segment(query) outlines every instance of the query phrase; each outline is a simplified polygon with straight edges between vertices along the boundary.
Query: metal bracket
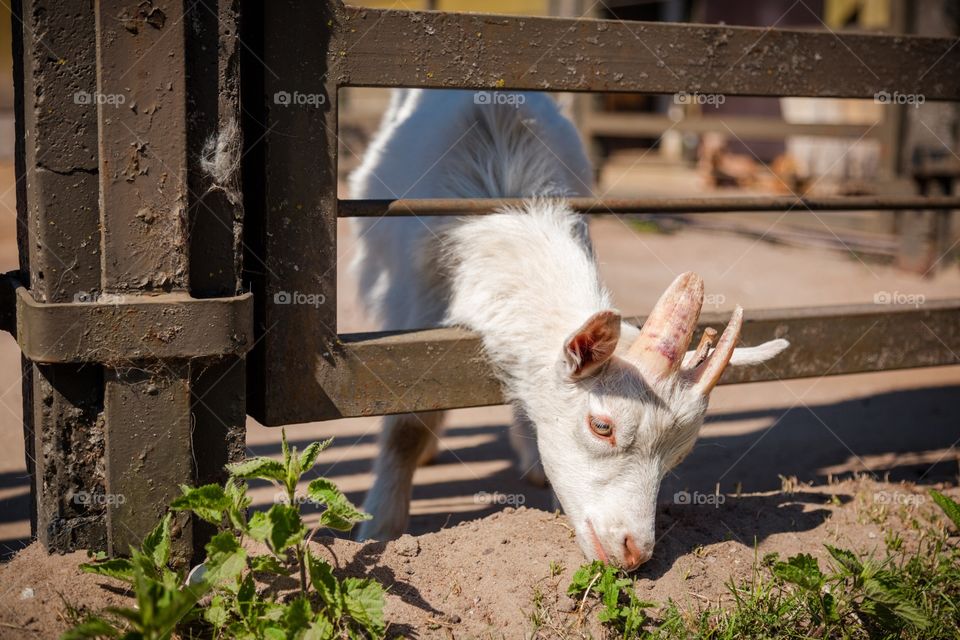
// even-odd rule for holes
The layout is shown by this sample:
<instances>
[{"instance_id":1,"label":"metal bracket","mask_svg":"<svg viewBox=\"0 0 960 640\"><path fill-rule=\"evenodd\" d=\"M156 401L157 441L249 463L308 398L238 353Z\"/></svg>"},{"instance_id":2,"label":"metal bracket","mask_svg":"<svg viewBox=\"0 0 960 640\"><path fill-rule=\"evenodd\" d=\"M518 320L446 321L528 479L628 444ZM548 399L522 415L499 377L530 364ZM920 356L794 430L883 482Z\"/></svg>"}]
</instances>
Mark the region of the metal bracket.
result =
<instances>
[{"instance_id":1,"label":"metal bracket","mask_svg":"<svg viewBox=\"0 0 960 640\"><path fill-rule=\"evenodd\" d=\"M41 363L92 363L117 364L131 361L189 359L245 354L253 346L253 294L247 293L238 296L198 299L181 292L155 295L135 294L106 294L94 301L79 300L71 303L38 303L23 284L8 273L4 278L5 304L1 304L7 316L14 300L16 312L15 335L21 350L29 360ZM0 322L0 328L11 330L11 321Z\"/></svg>"}]
</instances>

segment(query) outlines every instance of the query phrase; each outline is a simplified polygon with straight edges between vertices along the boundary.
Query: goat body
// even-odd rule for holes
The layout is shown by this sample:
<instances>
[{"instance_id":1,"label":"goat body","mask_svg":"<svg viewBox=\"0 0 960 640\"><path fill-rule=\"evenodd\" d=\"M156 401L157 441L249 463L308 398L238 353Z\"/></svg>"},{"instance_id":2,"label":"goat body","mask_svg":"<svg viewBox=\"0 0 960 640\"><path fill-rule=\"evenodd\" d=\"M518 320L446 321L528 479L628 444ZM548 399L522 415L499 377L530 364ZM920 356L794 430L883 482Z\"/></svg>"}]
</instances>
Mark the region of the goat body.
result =
<instances>
[{"instance_id":1,"label":"goat body","mask_svg":"<svg viewBox=\"0 0 960 640\"><path fill-rule=\"evenodd\" d=\"M760 362L786 347L784 340L732 353L739 326L724 333L728 350L704 364L711 342L683 358L702 302L702 282L693 273L680 276L658 305L662 326L643 329L652 335L644 342L639 329L621 322L600 279L584 217L572 212L562 198L591 193L592 173L577 132L549 95L532 93L508 94L512 100L494 100L486 92L398 90L359 168L349 177L352 198L529 198L522 207L485 216L363 219L355 221L358 275L364 301L386 329L415 329L441 324L463 326L478 332L515 411L510 440L518 447L521 465L536 482L549 478L573 524L586 554L633 568L651 556L653 545L653 518L660 478L692 448L715 379L732 356L733 364ZM377 478L364 506L375 517L361 528L361 537L386 538L399 536L406 527L414 466L434 450L443 415L434 412L387 417L375 471Z\"/></svg>"}]
</instances>

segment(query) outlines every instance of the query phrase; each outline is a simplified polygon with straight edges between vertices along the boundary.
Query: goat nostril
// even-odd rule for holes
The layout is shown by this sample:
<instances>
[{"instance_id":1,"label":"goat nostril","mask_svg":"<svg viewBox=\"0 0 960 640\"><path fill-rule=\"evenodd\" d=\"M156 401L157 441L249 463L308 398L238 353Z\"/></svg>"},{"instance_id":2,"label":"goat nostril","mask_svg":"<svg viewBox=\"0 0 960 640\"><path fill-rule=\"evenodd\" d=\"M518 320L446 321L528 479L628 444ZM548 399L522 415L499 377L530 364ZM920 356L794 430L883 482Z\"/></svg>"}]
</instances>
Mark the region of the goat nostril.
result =
<instances>
[{"instance_id":1,"label":"goat nostril","mask_svg":"<svg viewBox=\"0 0 960 640\"><path fill-rule=\"evenodd\" d=\"M627 535L624 540L624 557L625 569L630 570L635 569L645 562L649 560L652 555L652 545L646 544L641 547L638 547L631 535Z\"/></svg>"}]
</instances>

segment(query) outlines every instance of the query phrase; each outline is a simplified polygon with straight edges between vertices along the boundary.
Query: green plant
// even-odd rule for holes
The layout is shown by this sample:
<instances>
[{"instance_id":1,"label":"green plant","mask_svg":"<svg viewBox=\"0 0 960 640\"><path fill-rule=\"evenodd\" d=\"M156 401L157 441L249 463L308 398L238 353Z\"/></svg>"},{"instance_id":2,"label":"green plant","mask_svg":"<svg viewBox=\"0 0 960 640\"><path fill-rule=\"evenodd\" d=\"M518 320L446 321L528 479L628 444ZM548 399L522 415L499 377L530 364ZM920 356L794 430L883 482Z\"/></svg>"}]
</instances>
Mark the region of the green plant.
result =
<instances>
[{"instance_id":1,"label":"green plant","mask_svg":"<svg viewBox=\"0 0 960 640\"><path fill-rule=\"evenodd\" d=\"M568 595L581 598L581 610L591 593L600 599L603 607L598 616L598 620L614 629L625 638L634 637L640 632L647 619L645 609L655 605L641 601L636 596L633 580L623 576L619 569L595 560L591 564L582 566L576 571L568 588Z\"/></svg>"},{"instance_id":2,"label":"green plant","mask_svg":"<svg viewBox=\"0 0 960 640\"><path fill-rule=\"evenodd\" d=\"M320 527L346 531L369 516L358 510L331 481L320 477L309 482L304 496L296 491L302 476L313 468L318 456L332 441L312 443L301 453L290 447L282 434L282 461L258 456L227 467L230 477L224 486L181 487L182 495L170 504L173 511L188 511L219 528L206 547L206 560L186 578L168 567L170 547L170 513L137 549L131 549L131 558L99 559L82 567L85 571L124 580L134 589L137 609L107 609L101 616L92 616L66 633L64 639L116 637L128 640L166 640L178 629L208 637L244 640L274 639L319 640L338 638L381 638L386 634L383 614L384 592L378 582L368 578L337 578L328 562L310 552L308 542ZM266 479L281 488L284 500L246 517L251 502L245 480ZM258 591L256 577L270 576L276 582L296 575L298 590L285 600L276 588ZM303 521L299 505L308 501L324 507L317 526L309 532ZM250 554L242 543L247 537L263 544L268 553ZM209 594L202 607L197 604Z\"/></svg>"},{"instance_id":3,"label":"green plant","mask_svg":"<svg viewBox=\"0 0 960 640\"><path fill-rule=\"evenodd\" d=\"M99 555L96 563L80 565L83 571L118 579L128 583L135 593L136 608L111 607L105 610L103 616L91 616L62 636L64 640L100 637L116 637L132 640L159 640L169 638L177 625L191 620L195 615L194 607L212 586L211 580L183 586L183 576L168 568L170 549L170 517L169 513L144 540L140 548L131 548L131 558L104 559ZM230 569L214 561L208 570L212 577L221 575Z\"/></svg>"},{"instance_id":4,"label":"green plant","mask_svg":"<svg viewBox=\"0 0 960 640\"><path fill-rule=\"evenodd\" d=\"M675 602L666 602L655 615L644 611L654 606L637 600L633 583L614 568L595 562L578 569L567 592L582 598L581 610L591 594L605 605L597 618L624 638L689 639L789 638L898 639L960 638L960 549L941 526L923 530L919 545L909 554L899 536L888 538L883 558L867 557L825 544L829 559L825 568L810 554L797 554L783 561L773 552L754 562L753 580L726 585L734 600L730 608L708 608L690 612L681 610ZM929 494L951 522L960 530L960 504L933 490Z\"/></svg>"}]
</instances>

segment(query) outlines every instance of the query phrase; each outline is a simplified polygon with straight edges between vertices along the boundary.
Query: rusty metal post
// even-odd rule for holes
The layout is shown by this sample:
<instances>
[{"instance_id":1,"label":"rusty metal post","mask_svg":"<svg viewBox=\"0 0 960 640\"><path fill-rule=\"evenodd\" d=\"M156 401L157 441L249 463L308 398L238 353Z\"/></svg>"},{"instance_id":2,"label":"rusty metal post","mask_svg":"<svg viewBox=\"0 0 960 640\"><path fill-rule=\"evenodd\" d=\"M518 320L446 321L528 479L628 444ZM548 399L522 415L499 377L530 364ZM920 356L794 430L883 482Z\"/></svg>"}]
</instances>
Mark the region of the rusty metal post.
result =
<instances>
[{"instance_id":1,"label":"rusty metal post","mask_svg":"<svg viewBox=\"0 0 960 640\"><path fill-rule=\"evenodd\" d=\"M106 349L80 353L48 340L49 353L30 352L35 360L54 364L34 364L25 385L27 451L35 450L36 533L51 552L86 547L124 553L155 525L180 485L222 480L224 463L238 458L243 452L245 407L243 354L251 343L243 330L216 345L189 339L228 319L242 329L250 304L240 293L242 207L239 198L239 149L238 0L171 0L75 2L68 7L42 0L21 0L18 63L18 130L25 142L18 152L18 175L26 185L18 194L21 256L34 302L67 304L32 309L51 324L110 322L110 327L88 325L113 341ZM205 531L183 516L176 527L178 557L185 560L202 544ZM131 313L101 314L104 298ZM63 336L73 334L75 327L63 326ZM181 322L192 315L205 321ZM204 168L204 159L220 161Z\"/></svg>"},{"instance_id":2,"label":"rusty metal post","mask_svg":"<svg viewBox=\"0 0 960 640\"><path fill-rule=\"evenodd\" d=\"M186 75L184 1L178 0L150 3L144 8L124 0L102 0L96 3L98 97L102 247L102 290L109 295L188 289L187 224ZM109 367L104 370L104 408L108 552L123 552L140 541L161 517L180 484L192 482L192 454L190 444L189 373L186 367L157 362L147 366Z\"/></svg>"},{"instance_id":3,"label":"rusty metal post","mask_svg":"<svg viewBox=\"0 0 960 640\"><path fill-rule=\"evenodd\" d=\"M255 296L264 304L258 304L258 343L251 366L249 413L265 424L297 423L302 413L295 410L304 402L329 407L333 402L326 397L323 380L338 377L333 353L338 347L336 320L337 242L337 71L330 63L330 56L336 56L332 36L341 21L336 0L311 3L308 10L301 0L272 0L268 3L247 2L262 13L247 22L253 32L245 42L259 41L262 50L245 69L243 81L260 82L260 87L251 87L246 108L255 112L264 129L259 169L253 161L249 163L259 183L244 183L249 195L261 199L253 205L263 212L262 226L250 241L257 244L249 266ZM303 383L284 386L285 399L268 398L266 380L293 375ZM308 295L319 304L283 304L284 296ZM290 42L310 43L308 56L303 48L290 46ZM280 225L294 232L286 235L271 232ZM260 133L249 131L250 137L259 138Z\"/></svg>"},{"instance_id":4,"label":"rusty metal post","mask_svg":"<svg viewBox=\"0 0 960 640\"><path fill-rule=\"evenodd\" d=\"M96 105L89 98L96 93L93 4L73 1L66 6L53 0L18 0L14 6L14 58L18 240L21 270L34 298L41 303L72 302L76 296L99 290L100 270ZM33 535L49 550L66 551L76 548L103 548L107 540L103 505L82 497L103 494L102 372L99 366L68 364L34 364L24 361L24 427L28 469L33 479L31 521Z\"/></svg>"}]
</instances>

